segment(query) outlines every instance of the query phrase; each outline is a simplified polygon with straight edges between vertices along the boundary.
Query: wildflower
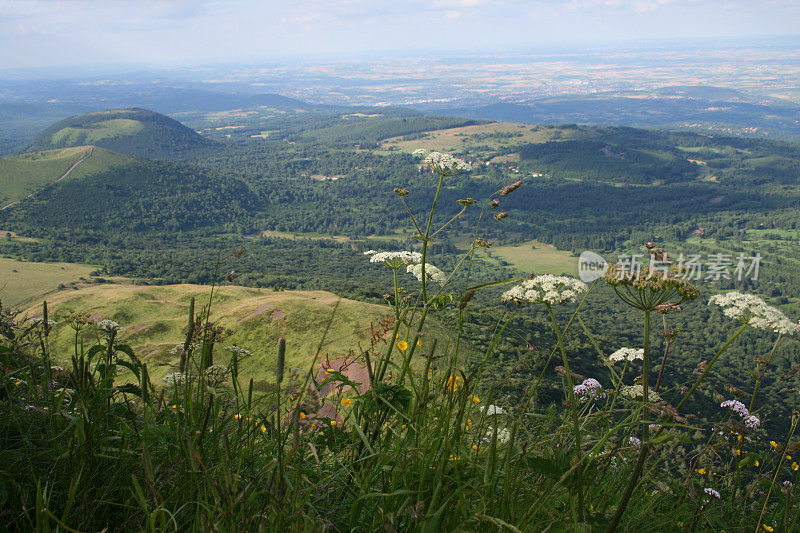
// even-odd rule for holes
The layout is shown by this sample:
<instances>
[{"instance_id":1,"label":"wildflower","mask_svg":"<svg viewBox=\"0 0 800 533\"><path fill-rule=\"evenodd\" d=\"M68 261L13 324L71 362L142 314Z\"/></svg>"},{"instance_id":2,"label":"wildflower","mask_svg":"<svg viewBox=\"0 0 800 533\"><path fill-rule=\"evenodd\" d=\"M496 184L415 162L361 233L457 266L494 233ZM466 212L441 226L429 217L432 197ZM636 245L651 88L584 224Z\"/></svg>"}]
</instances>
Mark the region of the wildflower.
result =
<instances>
[{"instance_id":1,"label":"wildflower","mask_svg":"<svg viewBox=\"0 0 800 533\"><path fill-rule=\"evenodd\" d=\"M495 220L499 221L503 219L508 217L509 213L504 211L496 213L493 215Z\"/></svg>"},{"instance_id":2,"label":"wildflower","mask_svg":"<svg viewBox=\"0 0 800 533\"><path fill-rule=\"evenodd\" d=\"M380 252L373 250L364 251L364 255L370 255L370 263L382 263L394 269L397 269L403 266L421 263L422 259L422 254L418 252L403 251L393 252Z\"/></svg>"},{"instance_id":3,"label":"wildflower","mask_svg":"<svg viewBox=\"0 0 800 533\"><path fill-rule=\"evenodd\" d=\"M757 459L756 461L755 459L754 464L756 467L760 466L760 463Z\"/></svg>"},{"instance_id":4,"label":"wildflower","mask_svg":"<svg viewBox=\"0 0 800 533\"><path fill-rule=\"evenodd\" d=\"M525 302L530 303L560 304L567 300L574 301L578 294L586 291L587 287L584 282L568 276L555 276L551 274L545 274L524 281L519 285L513 287L502 294L502 301L510 301L516 304Z\"/></svg>"},{"instance_id":5,"label":"wildflower","mask_svg":"<svg viewBox=\"0 0 800 533\"><path fill-rule=\"evenodd\" d=\"M628 444L633 447L635 448L639 448L641 444L641 440L636 437L631 436L628 440Z\"/></svg>"},{"instance_id":6,"label":"wildflower","mask_svg":"<svg viewBox=\"0 0 800 533\"><path fill-rule=\"evenodd\" d=\"M306 419L307 415L303 412L300 412L299 414L299 418L302 420Z\"/></svg>"},{"instance_id":7,"label":"wildflower","mask_svg":"<svg viewBox=\"0 0 800 533\"><path fill-rule=\"evenodd\" d=\"M609 360L612 365L616 362L622 361L626 361L630 362L636 360L643 360L644 349L638 349L622 347L620 348L609 356Z\"/></svg>"},{"instance_id":8,"label":"wildflower","mask_svg":"<svg viewBox=\"0 0 800 533\"><path fill-rule=\"evenodd\" d=\"M744 418L749 416L749 412L746 406L741 402L737 400L726 400L721 403L719 407L729 408L733 411L740 416Z\"/></svg>"},{"instance_id":9,"label":"wildflower","mask_svg":"<svg viewBox=\"0 0 800 533\"><path fill-rule=\"evenodd\" d=\"M331 420L330 423L330 424L332 427L336 427L338 424L339 423L335 420Z\"/></svg>"},{"instance_id":10,"label":"wildflower","mask_svg":"<svg viewBox=\"0 0 800 533\"><path fill-rule=\"evenodd\" d=\"M787 480L783 482L783 486L790 488L794 486L793 485L791 481Z\"/></svg>"},{"instance_id":11,"label":"wildflower","mask_svg":"<svg viewBox=\"0 0 800 533\"><path fill-rule=\"evenodd\" d=\"M29 320L28 323L32 325L37 326L41 325L44 321L42 317L36 317ZM58 323L54 320L48 318L47 323L50 326L55 325Z\"/></svg>"},{"instance_id":12,"label":"wildflower","mask_svg":"<svg viewBox=\"0 0 800 533\"><path fill-rule=\"evenodd\" d=\"M398 349L402 351L405 351L408 347L408 343L405 341L399 341L397 344Z\"/></svg>"},{"instance_id":13,"label":"wildflower","mask_svg":"<svg viewBox=\"0 0 800 533\"><path fill-rule=\"evenodd\" d=\"M340 403L341 403L341 405L347 408L349 408L352 404L352 400L347 398L343 398Z\"/></svg>"},{"instance_id":14,"label":"wildflower","mask_svg":"<svg viewBox=\"0 0 800 533\"><path fill-rule=\"evenodd\" d=\"M477 444L473 444L475 445L472 445L472 449L475 451L479 450L478 449L478 445Z\"/></svg>"},{"instance_id":15,"label":"wildflower","mask_svg":"<svg viewBox=\"0 0 800 533\"><path fill-rule=\"evenodd\" d=\"M511 436L510 431L506 428L500 428L497 432L497 441L504 444L509 442ZM492 436L494 433L494 428L490 426L491 427L487 427L487 435Z\"/></svg>"},{"instance_id":16,"label":"wildflower","mask_svg":"<svg viewBox=\"0 0 800 533\"><path fill-rule=\"evenodd\" d=\"M779 445L774 441L770 441L770 446L771 446L775 449L777 449Z\"/></svg>"},{"instance_id":17,"label":"wildflower","mask_svg":"<svg viewBox=\"0 0 800 533\"><path fill-rule=\"evenodd\" d=\"M440 269L429 263L425 263L425 275L428 280L432 280L441 285L445 285L447 278L444 273ZM422 263L417 264L409 264L405 270L415 276L421 283L422 279Z\"/></svg>"},{"instance_id":18,"label":"wildflower","mask_svg":"<svg viewBox=\"0 0 800 533\"><path fill-rule=\"evenodd\" d=\"M582 402L588 401L595 397L602 388L602 385L595 378L587 378L581 383L573 387L573 393L580 398Z\"/></svg>"},{"instance_id":19,"label":"wildflower","mask_svg":"<svg viewBox=\"0 0 800 533\"><path fill-rule=\"evenodd\" d=\"M735 452L737 456L740 456L741 454L741 450L739 449L735 449Z\"/></svg>"},{"instance_id":20,"label":"wildflower","mask_svg":"<svg viewBox=\"0 0 800 533\"><path fill-rule=\"evenodd\" d=\"M797 462L793 462L791 465L791 469L795 471L797 471L800 467Z\"/></svg>"},{"instance_id":21,"label":"wildflower","mask_svg":"<svg viewBox=\"0 0 800 533\"><path fill-rule=\"evenodd\" d=\"M233 420L238 420L242 418L242 415L238 413L236 414L235 414L233 418L235 419Z\"/></svg>"},{"instance_id":22,"label":"wildflower","mask_svg":"<svg viewBox=\"0 0 800 533\"><path fill-rule=\"evenodd\" d=\"M748 427L752 429L756 429L761 426L761 422L759 418L753 415L750 416L744 419L744 424Z\"/></svg>"},{"instance_id":23,"label":"wildflower","mask_svg":"<svg viewBox=\"0 0 800 533\"><path fill-rule=\"evenodd\" d=\"M229 370L227 367L220 365L212 365L204 370L204 376L208 384L214 386L218 385L225 381Z\"/></svg>"},{"instance_id":24,"label":"wildflower","mask_svg":"<svg viewBox=\"0 0 800 533\"><path fill-rule=\"evenodd\" d=\"M120 326L118 323L109 319L105 319L96 323L97 327L109 335L113 332L123 331L125 328Z\"/></svg>"},{"instance_id":25,"label":"wildflower","mask_svg":"<svg viewBox=\"0 0 800 533\"><path fill-rule=\"evenodd\" d=\"M755 328L774 332L786 335L793 335L800 331L800 325L791 321L784 313L769 305L762 299L754 295L746 294L736 291L732 291L727 293L714 295L709 301L709 305L715 304L721 307L724 315L750 325Z\"/></svg>"},{"instance_id":26,"label":"wildflower","mask_svg":"<svg viewBox=\"0 0 800 533\"><path fill-rule=\"evenodd\" d=\"M679 305L665 302L655 307L655 310L661 314L669 314L676 313L681 311L681 307Z\"/></svg>"},{"instance_id":27,"label":"wildflower","mask_svg":"<svg viewBox=\"0 0 800 533\"><path fill-rule=\"evenodd\" d=\"M706 474L706 470L703 468L696 469L696 471L699 475L704 475Z\"/></svg>"},{"instance_id":28,"label":"wildflower","mask_svg":"<svg viewBox=\"0 0 800 533\"><path fill-rule=\"evenodd\" d=\"M181 343L176 345L175 345L171 351L169 352L173 354L173 355L177 355L182 353L183 351L184 345L185 344Z\"/></svg>"},{"instance_id":29,"label":"wildflower","mask_svg":"<svg viewBox=\"0 0 800 533\"><path fill-rule=\"evenodd\" d=\"M259 428L262 433L265 433L267 431L266 427L262 424Z\"/></svg>"},{"instance_id":30,"label":"wildflower","mask_svg":"<svg viewBox=\"0 0 800 533\"><path fill-rule=\"evenodd\" d=\"M485 415L490 416L504 414L508 413L506 410L500 407L494 405L490 405L484 409L484 406L479 407L479 411L484 412L485 409Z\"/></svg>"},{"instance_id":31,"label":"wildflower","mask_svg":"<svg viewBox=\"0 0 800 533\"><path fill-rule=\"evenodd\" d=\"M479 403L480 401L480 399L476 396L473 395L472 397L472 401L475 403Z\"/></svg>"},{"instance_id":32,"label":"wildflower","mask_svg":"<svg viewBox=\"0 0 800 533\"><path fill-rule=\"evenodd\" d=\"M162 381L168 385L181 385L186 383L187 379L187 375L179 372L173 372L165 375Z\"/></svg>"},{"instance_id":33,"label":"wildflower","mask_svg":"<svg viewBox=\"0 0 800 533\"><path fill-rule=\"evenodd\" d=\"M227 347L225 349L231 352L239 358L250 357L254 355L248 349L241 348L234 344Z\"/></svg>"},{"instance_id":34,"label":"wildflower","mask_svg":"<svg viewBox=\"0 0 800 533\"><path fill-rule=\"evenodd\" d=\"M470 164L463 160L447 154L443 154L437 151L431 152L425 155L425 150L419 149L412 153L416 156L425 156L423 160L423 164L427 165L432 170L442 176L453 176L472 169Z\"/></svg>"},{"instance_id":35,"label":"wildflower","mask_svg":"<svg viewBox=\"0 0 800 533\"><path fill-rule=\"evenodd\" d=\"M642 399L644 391L643 386L639 384L631 386L626 386L621 389L620 393L624 396L634 400ZM651 389L649 389L648 399L653 402L657 402L661 400L659 395Z\"/></svg>"},{"instance_id":36,"label":"wildflower","mask_svg":"<svg viewBox=\"0 0 800 533\"><path fill-rule=\"evenodd\" d=\"M769 532L773 532L774 530L774 528L768 525L764 524L762 524L762 528L763 527L765 531Z\"/></svg>"},{"instance_id":37,"label":"wildflower","mask_svg":"<svg viewBox=\"0 0 800 533\"><path fill-rule=\"evenodd\" d=\"M626 303L635 308L643 310L654 310L660 305L675 297L679 297L680 301L674 305L695 299L699 294L699 290L671 269L667 270L651 268L645 264L634 269L630 265L616 264L610 264L603 276L605 283L613 288L619 297Z\"/></svg>"},{"instance_id":38,"label":"wildflower","mask_svg":"<svg viewBox=\"0 0 800 533\"><path fill-rule=\"evenodd\" d=\"M721 497L719 492L712 488L704 488L704 493L708 495L718 499Z\"/></svg>"}]
</instances>

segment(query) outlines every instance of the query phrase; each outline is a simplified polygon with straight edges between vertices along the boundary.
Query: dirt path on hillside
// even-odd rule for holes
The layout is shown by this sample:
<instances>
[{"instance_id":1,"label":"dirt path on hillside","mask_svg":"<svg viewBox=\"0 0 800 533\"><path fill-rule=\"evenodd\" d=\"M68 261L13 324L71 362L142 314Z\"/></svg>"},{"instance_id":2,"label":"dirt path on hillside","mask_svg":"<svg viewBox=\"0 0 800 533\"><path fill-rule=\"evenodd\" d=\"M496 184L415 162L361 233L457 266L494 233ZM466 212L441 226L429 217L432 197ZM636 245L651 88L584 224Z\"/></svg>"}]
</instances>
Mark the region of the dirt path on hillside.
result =
<instances>
[{"instance_id":1,"label":"dirt path on hillside","mask_svg":"<svg viewBox=\"0 0 800 533\"><path fill-rule=\"evenodd\" d=\"M22 199L24 200L30 198L40 191L44 188L48 186L52 185L61 181L69 175L71 171L75 168L81 163L87 159L92 155L94 146L90 145L88 154L87 154L76 162L65 172L57 179L44 187L38 191L31 193ZM0 207L0 211L4 210L13 206L17 204L22 200L19 200Z\"/></svg>"}]
</instances>

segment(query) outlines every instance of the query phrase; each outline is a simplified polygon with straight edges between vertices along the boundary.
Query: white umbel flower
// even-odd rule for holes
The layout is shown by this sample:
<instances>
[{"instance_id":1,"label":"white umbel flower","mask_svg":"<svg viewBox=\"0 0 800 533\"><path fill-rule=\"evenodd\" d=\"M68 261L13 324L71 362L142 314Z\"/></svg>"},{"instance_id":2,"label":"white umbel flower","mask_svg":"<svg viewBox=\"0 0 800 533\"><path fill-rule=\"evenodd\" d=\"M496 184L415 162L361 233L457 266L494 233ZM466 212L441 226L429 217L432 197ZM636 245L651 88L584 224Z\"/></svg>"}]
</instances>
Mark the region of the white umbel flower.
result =
<instances>
[{"instance_id":1,"label":"white umbel flower","mask_svg":"<svg viewBox=\"0 0 800 533\"><path fill-rule=\"evenodd\" d=\"M620 392L624 396L633 400L638 400L643 399L644 387L640 384L635 384L635 385L623 387ZM657 402L661 400L660 396L653 390L649 388L648 400L653 402Z\"/></svg>"},{"instance_id":2,"label":"white umbel flower","mask_svg":"<svg viewBox=\"0 0 800 533\"><path fill-rule=\"evenodd\" d=\"M122 331L126 328L120 326L119 323L109 319L105 319L100 321L96 324L98 328L105 332L106 334L110 334L116 331Z\"/></svg>"},{"instance_id":3,"label":"white umbel flower","mask_svg":"<svg viewBox=\"0 0 800 533\"><path fill-rule=\"evenodd\" d=\"M427 279L435 282L441 285L445 284L447 279L444 273L440 269L429 263L425 263L425 274ZM417 264L412 264L407 266L407 272L413 274L421 283L422 279L422 263Z\"/></svg>"},{"instance_id":4,"label":"white umbel flower","mask_svg":"<svg viewBox=\"0 0 800 533\"><path fill-rule=\"evenodd\" d=\"M609 360L612 365L617 362L632 361L637 360L643 360L644 349L637 349L622 347L613 353L609 356Z\"/></svg>"},{"instance_id":5,"label":"white umbel flower","mask_svg":"<svg viewBox=\"0 0 800 533\"><path fill-rule=\"evenodd\" d=\"M568 276L557 276L546 274L527 280L503 293L502 300L518 303L535 303L558 304L568 300L573 301L581 293L587 290L586 284L579 280Z\"/></svg>"},{"instance_id":6,"label":"white umbel flower","mask_svg":"<svg viewBox=\"0 0 800 533\"><path fill-rule=\"evenodd\" d=\"M418 252L403 251L391 252L381 252L373 250L368 250L363 254L370 256L370 263L382 263L392 268L397 269L409 265L421 263L422 259L422 254Z\"/></svg>"},{"instance_id":7,"label":"white umbel flower","mask_svg":"<svg viewBox=\"0 0 800 533\"><path fill-rule=\"evenodd\" d=\"M507 412L506 410L498 406L492 405L487 406L489 407L480 406L478 411L484 412L488 416L506 414Z\"/></svg>"},{"instance_id":8,"label":"white umbel flower","mask_svg":"<svg viewBox=\"0 0 800 533\"><path fill-rule=\"evenodd\" d=\"M736 291L732 291L727 293L714 295L709 299L709 305L715 304L721 307L725 316L744 322L755 328L788 335L796 335L800 329L800 324L794 322L779 310L767 304L764 300L757 296Z\"/></svg>"},{"instance_id":9,"label":"white umbel flower","mask_svg":"<svg viewBox=\"0 0 800 533\"><path fill-rule=\"evenodd\" d=\"M472 169L471 165L462 159L435 151L429 153L425 155L426 151L423 149L418 149L411 153L415 156L424 156L423 163L429 167L435 172L441 175L455 175Z\"/></svg>"}]
</instances>

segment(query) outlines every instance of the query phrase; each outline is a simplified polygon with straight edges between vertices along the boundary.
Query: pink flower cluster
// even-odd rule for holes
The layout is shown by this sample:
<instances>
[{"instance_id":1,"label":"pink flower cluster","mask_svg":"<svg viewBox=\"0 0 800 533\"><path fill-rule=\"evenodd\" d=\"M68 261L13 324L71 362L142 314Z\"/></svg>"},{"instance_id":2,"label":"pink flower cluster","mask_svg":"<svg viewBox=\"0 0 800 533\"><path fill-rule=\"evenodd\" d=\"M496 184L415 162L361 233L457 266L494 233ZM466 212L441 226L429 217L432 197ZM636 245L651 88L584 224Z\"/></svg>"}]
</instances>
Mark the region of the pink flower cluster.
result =
<instances>
[{"instance_id":1,"label":"pink flower cluster","mask_svg":"<svg viewBox=\"0 0 800 533\"><path fill-rule=\"evenodd\" d=\"M743 419L743 423L748 427L752 429L756 429L760 426L761 422L759 418L750 414L748 408L741 402L737 400L726 400L721 403L719 407L729 408Z\"/></svg>"}]
</instances>

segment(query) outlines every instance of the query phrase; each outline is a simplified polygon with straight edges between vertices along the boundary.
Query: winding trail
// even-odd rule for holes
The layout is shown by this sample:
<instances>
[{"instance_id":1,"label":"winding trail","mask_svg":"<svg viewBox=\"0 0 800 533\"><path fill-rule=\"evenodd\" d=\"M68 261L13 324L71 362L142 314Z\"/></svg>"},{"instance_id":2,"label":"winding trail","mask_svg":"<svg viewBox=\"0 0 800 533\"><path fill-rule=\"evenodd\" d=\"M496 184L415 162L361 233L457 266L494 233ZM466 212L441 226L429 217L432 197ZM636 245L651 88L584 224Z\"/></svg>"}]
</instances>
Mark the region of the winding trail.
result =
<instances>
[{"instance_id":1,"label":"winding trail","mask_svg":"<svg viewBox=\"0 0 800 533\"><path fill-rule=\"evenodd\" d=\"M94 146L89 144L89 150L87 154L83 157L77 161L56 180L46 185L37 191L33 192L26 196L21 200L16 201L8 204L4 206L0 207L0 211L4 210L13 206L17 204L23 200L30 198L43 189L49 186L59 182L66 178L70 173L74 169L81 163L87 159L92 155Z\"/></svg>"}]
</instances>

